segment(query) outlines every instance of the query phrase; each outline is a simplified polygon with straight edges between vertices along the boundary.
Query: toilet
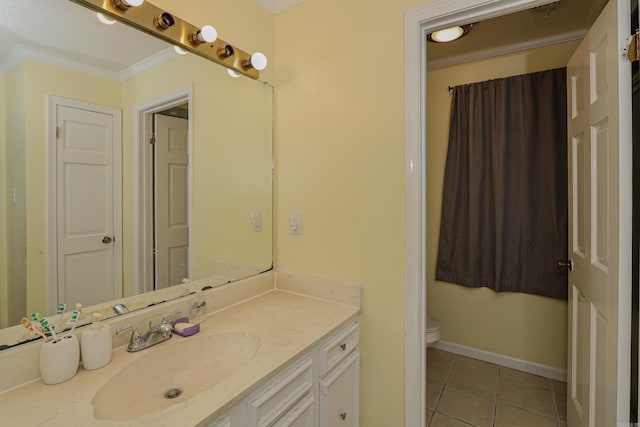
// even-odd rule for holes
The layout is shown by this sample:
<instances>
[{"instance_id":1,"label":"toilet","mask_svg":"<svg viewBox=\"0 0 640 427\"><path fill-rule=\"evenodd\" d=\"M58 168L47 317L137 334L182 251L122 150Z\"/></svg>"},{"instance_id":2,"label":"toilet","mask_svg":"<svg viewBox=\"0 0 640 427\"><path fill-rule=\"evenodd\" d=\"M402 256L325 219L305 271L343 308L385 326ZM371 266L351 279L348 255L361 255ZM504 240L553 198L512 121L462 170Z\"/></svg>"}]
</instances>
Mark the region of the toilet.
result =
<instances>
[{"instance_id":1,"label":"toilet","mask_svg":"<svg viewBox=\"0 0 640 427\"><path fill-rule=\"evenodd\" d=\"M437 319L427 315L426 329L425 338L427 348L435 343L440 340L440 321Z\"/></svg>"}]
</instances>

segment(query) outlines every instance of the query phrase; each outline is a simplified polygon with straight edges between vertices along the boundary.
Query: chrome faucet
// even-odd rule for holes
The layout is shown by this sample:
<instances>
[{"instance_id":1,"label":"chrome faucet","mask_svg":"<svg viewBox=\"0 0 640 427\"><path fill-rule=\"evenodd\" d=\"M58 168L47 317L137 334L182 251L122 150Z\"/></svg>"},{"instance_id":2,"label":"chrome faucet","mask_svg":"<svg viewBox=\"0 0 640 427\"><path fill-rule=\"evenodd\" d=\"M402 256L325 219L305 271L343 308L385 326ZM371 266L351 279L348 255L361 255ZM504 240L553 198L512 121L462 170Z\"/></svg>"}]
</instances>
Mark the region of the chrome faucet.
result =
<instances>
[{"instance_id":1,"label":"chrome faucet","mask_svg":"<svg viewBox=\"0 0 640 427\"><path fill-rule=\"evenodd\" d=\"M162 320L158 325L152 326L152 321L149 319L149 329L143 336L138 329L138 328L131 326L124 327L116 329L116 334L119 335L124 332L130 330L131 332L131 339L126 351L130 352L136 352L150 347L167 340L172 337L172 330L171 326L167 321L167 317L180 314L182 310L177 310L163 315Z\"/></svg>"}]
</instances>

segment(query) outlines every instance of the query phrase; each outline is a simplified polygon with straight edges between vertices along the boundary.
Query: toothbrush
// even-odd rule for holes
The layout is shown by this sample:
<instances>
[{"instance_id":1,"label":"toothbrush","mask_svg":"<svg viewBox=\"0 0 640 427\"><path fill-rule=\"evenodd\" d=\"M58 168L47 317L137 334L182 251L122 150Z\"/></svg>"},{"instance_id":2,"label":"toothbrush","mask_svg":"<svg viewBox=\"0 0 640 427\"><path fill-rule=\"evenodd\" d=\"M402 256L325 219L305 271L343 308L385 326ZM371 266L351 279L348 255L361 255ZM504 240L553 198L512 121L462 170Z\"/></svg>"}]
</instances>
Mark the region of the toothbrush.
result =
<instances>
[{"instance_id":1,"label":"toothbrush","mask_svg":"<svg viewBox=\"0 0 640 427\"><path fill-rule=\"evenodd\" d=\"M41 320L40 318L40 324L41 324L44 331L48 330L51 334L54 342L57 342L58 340L57 336L54 330L51 326L46 318L42 318Z\"/></svg>"},{"instance_id":2,"label":"toothbrush","mask_svg":"<svg viewBox=\"0 0 640 427\"><path fill-rule=\"evenodd\" d=\"M49 342L49 338L44 334L40 328L34 328L28 320L24 317L23 317L20 322L21 326L22 325L31 332L44 338L45 342Z\"/></svg>"},{"instance_id":3,"label":"toothbrush","mask_svg":"<svg viewBox=\"0 0 640 427\"><path fill-rule=\"evenodd\" d=\"M23 317L20 322L20 324L26 328L28 330L33 333L35 333L34 329L33 328L30 323L26 317Z\"/></svg>"},{"instance_id":4,"label":"toothbrush","mask_svg":"<svg viewBox=\"0 0 640 427\"><path fill-rule=\"evenodd\" d=\"M65 336L66 337L70 337L73 333L76 327L77 323L80 313L78 310L74 310L70 319L67 323L72 324L70 331L69 330Z\"/></svg>"},{"instance_id":5,"label":"toothbrush","mask_svg":"<svg viewBox=\"0 0 640 427\"><path fill-rule=\"evenodd\" d=\"M55 325L55 329L61 330L60 329L62 325L62 322L66 308L66 304L64 303L60 303L59 305L58 303L57 313L59 317L57 324Z\"/></svg>"}]
</instances>

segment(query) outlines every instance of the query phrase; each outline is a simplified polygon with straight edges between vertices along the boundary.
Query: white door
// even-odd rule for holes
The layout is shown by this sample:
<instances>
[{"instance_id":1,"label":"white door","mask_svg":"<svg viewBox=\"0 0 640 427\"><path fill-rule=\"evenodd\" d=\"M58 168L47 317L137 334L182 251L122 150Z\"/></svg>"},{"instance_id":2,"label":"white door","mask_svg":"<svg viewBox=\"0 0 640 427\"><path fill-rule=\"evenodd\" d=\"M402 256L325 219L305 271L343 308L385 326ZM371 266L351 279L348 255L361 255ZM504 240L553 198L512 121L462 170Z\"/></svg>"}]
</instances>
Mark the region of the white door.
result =
<instances>
[{"instance_id":1,"label":"white door","mask_svg":"<svg viewBox=\"0 0 640 427\"><path fill-rule=\"evenodd\" d=\"M55 174L56 255L51 258L57 267L56 282L58 303L91 305L121 297L122 287L120 260L121 247L119 231L120 217L119 159L120 131L120 111L58 98L52 101L56 127ZM55 301L49 301L50 310Z\"/></svg>"},{"instance_id":2,"label":"white door","mask_svg":"<svg viewBox=\"0 0 640 427\"><path fill-rule=\"evenodd\" d=\"M629 0L611 0L568 63L569 192L569 248L573 266L569 279L568 425L572 427L583 426L617 426L629 418L629 394L631 242L631 168L630 65L621 58L622 35L629 34Z\"/></svg>"},{"instance_id":3,"label":"white door","mask_svg":"<svg viewBox=\"0 0 640 427\"><path fill-rule=\"evenodd\" d=\"M155 119L155 201L155 264L156 290L182 283L183 279L189 276L189 207L188 187L189 183L188 174L189 170L188 143L188 119L156 114Z\"/></svg>"}]
</instances>

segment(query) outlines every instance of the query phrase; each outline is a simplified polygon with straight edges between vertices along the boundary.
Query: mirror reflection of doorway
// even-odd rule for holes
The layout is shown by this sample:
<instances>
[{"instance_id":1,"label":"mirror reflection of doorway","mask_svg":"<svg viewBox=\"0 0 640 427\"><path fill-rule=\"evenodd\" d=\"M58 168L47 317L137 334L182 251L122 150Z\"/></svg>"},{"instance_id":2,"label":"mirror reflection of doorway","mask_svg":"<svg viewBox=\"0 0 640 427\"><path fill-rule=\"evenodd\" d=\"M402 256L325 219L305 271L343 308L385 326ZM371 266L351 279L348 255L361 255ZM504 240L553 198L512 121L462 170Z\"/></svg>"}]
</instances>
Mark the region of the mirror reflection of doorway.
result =
<instances>
[{"instance_id":1,"label":"mirror reflection of doorway","mask_svg":"<svg viewBox=\"0 0 640 427\"><path fill-rule=\"evenodd\" d=\"M120 146L121 112L114 108L52 96L49 99L49 140L55 142L49 152L49 239L50 249L48 312L55 312L58 304L79 302L86 306L122 297L122 280L120 270L122 245L121 240L121 225Z\"/></svg>"},{"instance_id":2,"label":"mirror reflection of doorway","mask_svg":"<svg viewBox=\"0 0 640 427\"><path fill-rule=\"evenodd\" d=\"M152 139L153 175L153 251L154 289L160 289L182 283L183 279L189 278L189 153L188 138L189 118L188 105L184 104L153 114L154 135Z\"/></svg>"}]
</instances>

